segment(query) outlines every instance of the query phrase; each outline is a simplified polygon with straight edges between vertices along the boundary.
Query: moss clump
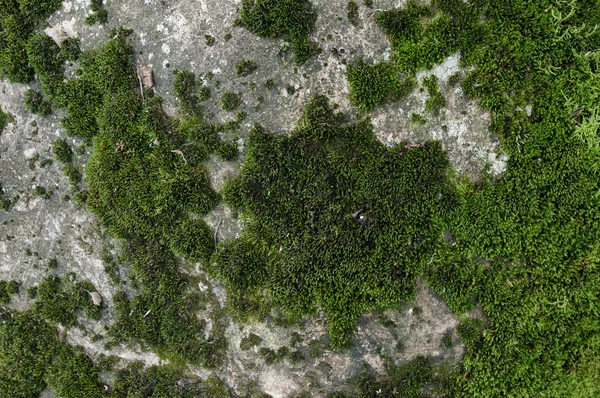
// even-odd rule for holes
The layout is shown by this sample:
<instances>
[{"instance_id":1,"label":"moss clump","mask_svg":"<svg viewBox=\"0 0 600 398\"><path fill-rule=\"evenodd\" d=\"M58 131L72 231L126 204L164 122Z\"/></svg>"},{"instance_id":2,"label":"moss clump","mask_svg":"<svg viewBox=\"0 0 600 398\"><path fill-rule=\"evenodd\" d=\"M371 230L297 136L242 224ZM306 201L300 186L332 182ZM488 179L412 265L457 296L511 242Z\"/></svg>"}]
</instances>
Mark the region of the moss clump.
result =
<instances>
[{"instance_id":1,"label":"moss clump","mask_svg":"<svg viewBox=\"0 0 600 398\"><path fill-rule=\"evenodd\" d=\"M1 183L0 185L0 209L4 210L5 211L9 211L12 207L19 199L20 198L18 194L15 195L11 198L7 195Z\"/></svg>"},{"instance_id":2,"label":"moss clump","mask_svg":"<svg viewBox=\"0 0 600 398\"><path fill-rule=\"evenodd\" d=\"M241 60L237 62L235 66L236 70L236 74L238 77L242 77L247 76L255 72L258 68L258 67L257 63L251 60Z\"/></svg>"},{"instance_id":3,"label":"moss clump","mask_svg":"<svg viewBox=\"0 0 600 398\"><path fill-rule=\"evenodd\" d=\"M278 38L283 38L291 43L292 50L294 54L294 61L298 64L302 64L318 52L318 45L310 40L309 36L314 29L317 15L310 0L243 0L240 13L242 25L251 32L261 37Z\"/></svg>"},{"instance_id":4,"label":"moss clump","mask_svg":"<svg viewBox=\"0 0 600 398\"><path fill-rule=\"evenodd\" d=\"M93 25L97 23L101 24L105 24L108 20L108 14L107 10L103 6L103 0L91 0L90 5L90 9L93 13L85 18L84 22L88 25Z\"/></svg>"},{"instance_id":5,"label":"moss clump","mask_svg":"<svg viewBox=\"0 0 600 398\"><path fill-rule=\"evenodd\" d=\"M153 366L145 368L143 362L133 362L126 367L117 371L116 377L111 389L110 396L115 398L141 396L148 398L160 398L164 397L181 398L233 398L234 394L225 385L222 381L215 376L209 377L206 381L184 374L181 370L171 366Z\"/></svg>"},{"instance_id":6,"label":"moss clump","mask_svg":"<svg viewBox=\"0 0 600 398\"><path fill-rule=\"evenodd\" d=\"M405 95L415 87L416 81L414 78L409 76L402 80L396 68L391 63L385 62L381 62L374 65L370 65L359 59L356 63L348 66L347 76L350 88L350 101L360 110L367 113L385 102L392 101Z\"/></svg>"},{"instance_id":7,"label":"moss clump","mask_svg":"<svg viewBox=\"0 0 600 398\"><path fill-rule=\"evenodd\" d=\"M4 129L7 125L9 121L9 116L8 114L3 112L1 106L0 108L0 133L2 133Z\"/></svg>"},{"instance_id":8,"label":"moss clump","mask_svg":"<svg viewBox=\"0 0 600 398\"><path fill-rule=\"evenodd\" d=\"M34 306L36 312L38 316L50 322L60 324L65 327L68 327L77 325L76 310L83 310L86 316L94 319L98 319L100 315L100 308L94 305L88 292L96 291L94 287L90 282L78 282L75 278L73 274L69 274L61 279L54 277L47 277L37 286L36 299Z\"/></svg>"},{"instance_id":9,"label":"moss clump","mask_svg":"<svg viewBox=\"0 0 600 398\"><path fill-rule=\"evenodd\" d=\"M290 137L272 135L255 125L249 136L246 162L239 177L231 181L224 190L225 197L231 206L241 210L250 221L240 240L225 244L215 258L217 275L235 291L248 293L266 287L272 300L291 315L312 314L319 307L327 311L332 347L344 346L353 331L356 320L363 311L371 308L397 306L413 297L415 279L432 254L432 249L442 226L440 218L453 207L454 195L446 178L449 161L438 143L427 143L421 147L409 149L403 145L388 149L375 139L371 125L365 121L345 125L343 115L334 113L326 98L318 96L311 100Z\"/></svg>"},{"instance_id":10,"label":"moss clump","mask_svg":"<svg viewBox=\"0 0 600 398\"><path fill-rule=\"evenodd\" d=\"M17 294L20 286L18 282L13 280L9 281L0 280L0 305L5 305L9 303L11 299L11 296Z\"/></svg>"},{"instance_id":11,"label":"moss clump","mask_svg":"<svg viewBox=\"0 0 600 398\"><path fill-rule=\"evenodd\" d=\"M242 338L240 344L240 348L242 351L246 351L256 346L259 346L262 342L262 338L261 338L257 335L253 333L251 333L247 336Z\"/></svg>"},{"instance_id":12,"label":"moss clump","mask_svg":"<svg viewBox=\"0 0 600 398\"><path fill-rule=\"evenodd\" d=\"M35 186L33 190L33 194L36 196L41 197L45 199L49 199L52 194L52 191L49 191L45 188L41 186Z\"/></svg>"},{"instance_id":13,"label":"moss clump","mask_svg":"<svg viewBox=\"0 0 600 398\"><path fill-rule=\"evenodd\" d=\"M45 100L42 93L28 88L24 95L24 101L26 108L34 114L38 114L42 116L49 116L51 113L51 104L49 101Z\"/></svg>"},{"instance_id":14,"label":"moss clump","mask_svg":"<svg viewBox=\"0 0 600 398\"><path fill-rule=\"evenodd\" d=\"M242 103L242 94L238 92L224 92L221 97L221 103L223 110L228 111L233 111L239 107Z\"/></svg>"},{"instance_id":15,"label":"moss clump","mask_svg":"<svg viewBox=\"0 0 600 398\"><path fill-rule=\"evenodd\" d=\"M210 35L206 35L204 36L205 40L205 44L208 46L213 46L216 42L216 38Z\"/></svg>"},{"instance_id":16,"label":"moss clump","mask_svg":"<svg viewBox=\"0 0 600 398\"><path fill-rule=\"evenodd\" d=\"M30 310L20 313L13 313L3 309L0 316L0 396L22 398L38 396L47 385L58 396L68 398L87 397L94 398L102 396L97 370L89 358L81 348L73 348L60 341L56 329L37 317L35 312Z\"/></svg>"},{"instance_id":17,"label":"moss clump","mask_svg":"<svg viewBox=\"0 0 600 398\"><path fill-rule=\"evenodd\" d=\"M426 124L427 120L421 115L420 114L415 112L411 112L409 117L410 123L413 126L422 126Z\"/></svg>"},{"instance_id":18,"label":"moss clump","mask_svg":"<svg viewBox=\"0 0 600 398\"><path fill-rule=\"evenodd\" d=\"M376 378L374 374L368 369L363 370L360 375L353 380L354 386L353 396L366 397L376 396L395 397L421 397L421 389L433 381L433 368L428 358L420 356L405 365L395 366L390 360L386 360L386 375L382 378Z\"/></svg>"},{"instance_id":19,"label":"moss clump","mask_svg":"<svg viewBox=\"0 0 600 398\"><path fill-rule=\"evenodd\" d=\"M73 158L73 153L72 149L68 143L63 139L58 139L54 141L52 149L53 149L53 153L56 159L63 164L67 164L72 162Z\"/></svg>"},{"instance_id":20,"label":"moss clump","mask_svg":"<svg viewBox=\"0 0 600 398\"><path fill-rule=\"evenodd\" d=\"M439 116L442 108L443 108L447 105L447 101L443 95L439 90L438 80L435 75L431 75L423 80L423 86L427 89L428 97L425 103L425 111L431 114L435 117Z\"/></svg>"},{"instance_id":21,"label":"moss clump","mask_svg":"<svg viewBox=\"0 0 600 398\"><path fill-rule=\"evenodd\" d=\"M33 77L34 71L29 63L26 48L26 44L29 38L33 33L38 23L44 20L51 14L60 8L62 3L61 0L4 0L0 7L0 76L4 76L14 83L28 83Z\"/></svg>"},{"instance_id":22,"label":"moss clump","mask_svg":"<svg viewBox=\"0 0 600 398\"><path fill-rule=\"evenodd\" d=\"M359 7L355 0L349 0L346 7L348 21L349 21L353 26L358 27L359 23Z\"/></svg>"}]
</instances>

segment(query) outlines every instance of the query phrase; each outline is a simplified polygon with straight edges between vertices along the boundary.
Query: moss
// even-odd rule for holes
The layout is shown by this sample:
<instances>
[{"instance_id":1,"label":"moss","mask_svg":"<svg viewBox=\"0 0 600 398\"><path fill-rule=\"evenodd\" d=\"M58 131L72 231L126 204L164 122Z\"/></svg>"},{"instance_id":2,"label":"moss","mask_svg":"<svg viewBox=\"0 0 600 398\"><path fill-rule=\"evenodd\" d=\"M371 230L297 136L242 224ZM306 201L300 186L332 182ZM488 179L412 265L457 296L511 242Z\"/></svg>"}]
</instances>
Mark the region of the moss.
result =
<instances>
[{"instance_id":1,"label":"moss","mask_svg":"<svg viewBox=\"0 0 600 398\"><path fill-rule=\"evenodd\" d=\"M325 350L325 346L324 342L318 339L313 339L308 343L307 350L309 357L313 359L319 358L323 356Z\"/></svg>"},{"instance_id":2,"label":"moss","mask_svg":"<svg viewBox=\"0 0 600 398\"><path fill-rule=\"evenodd\" d=\"M286 91L288 95L293 96L296 92L296 87L295 89L294 85L288 84L286 87Z\"/></svg>"},{"instance_id":3,"label":"moss","mask_svg":"<svg viewBox=\"0 0 600 398\"><path fill-rule=\"evenodd\" d=\"M264 84L264 87L268 90L273 90L276 86L276 85L273 79L267 79Z\"/></svg>"},{"instance_id":4,"label":"moss","mask_svg":"<svg viewBox=\"0 0 600 398\"><path fill-rule=\"evenodd\" d=\"M447 331L442 338L440 345L441 347L445 349L449 349L453 348L454 344L452 333L451 331Z\"/></svg>"},{"instance_id":5,"label":"moss","mask_svg":"<svg viewBox=\"0 0 600 398\"><path fill-rule=\"evenodd\" d=\"M363 0L363 3L366 7L371 8L373 7L373 0Z\"/></svg>"},{"instance_id":6,"label":"moss","mask_svg":"<svg viewBox=\"0 0 600 398\"><path fill-rule=\"evenodd\" d=\"M240 23L251 32L261 37L282 38L290 42L294 53L294 59L297 64L303 64L318 52L318 45L310 40L309 36L315 28L317 14L309 0L243 0L240 12Z\"/></svg>"},{"instance_id":7,"label":"moss","mask_svg":"<svg viewBox=\"0 0 600 398\"><path fill-rule=\"evenodd\" d=\"M247 76L255 72L258 68L258 67L257 63L251 60L241 60L237 62L235 66L236 70L236 74L238 77L242 77Z\"/></svg>"},{"instance_id":8,"label":"moss","mask_svg":"<svg viewBox=\"0 0 600 398\"><path fill-rule=\"evenodd\" d=\"M407 364L396 366L389 360L386 361L385 366L386 373L384 377L376 378L371 369L364 369L358 376L353 379L353 396L368 397L374 396L399 397L422 397L421 390L426 386L433 381L433 368L428 358L419 356Z\"/></svg>"},{"instance_id":9,"label":"moss","mask_svg":"<svg viewBox=\"0 0 600 398\"><path fill-rule=\"evenodd\" d=\"M247 336L242 338L240 344L240 348L242 351L246 351L256 346L259 346L262 342L262 338L261 338L257 335L253 333L251 333Z\"/></svg>"},{"instance_id":10,"label":"moss","mask_svg":"<svg viewBox=\"0 0 600 398\"><path fill-rule=\"evenodd\" d=\"M37 287L36 301L34 305L35 310L39 317L53 323L60 324L65 327L68 327L77 325L77 319L76 314L78 310L83 310L86 316L96 319L100 317L100 308L94 305L88 292L96 289L88 282L78 282L73 275L67 275L61 279L52 276L44 279Z\"/></svg>"},{"instance_id":11,"label":"moss","mask_svg":"<svg viewBox=\"0 0 600 398\"><path fill-rule=\"evenodd\" d=\"M32 89L28 89L24 95L24 99L25 107L34 114L38 114L42 116L48 116L52 113L51 108L51 103L43 98L43 94Z\"/></svg>"},{"instance_id":12,"label":"moss","mask_svg":"<svg viewBox=\"0 0 600 398\"><path fill-rule=\"evenodd\" d=\"M288 361L289 361L291 365L296 365L302 363L306 360L306 358L303 352L299 350L294 350L289 354Z\"/></svg>"},{"instance_id":13,"label":"moss","mask_svg":"<svg viewBox=\"0 0 600 398\"><path fill-rule=\"evenodd\" d=\"M0 109L0 135L9 122L9 116L7 113L3 112L1 106Z\"/></svg>"},{"instance_id":14,"label":"moss","mask_svg":"<svg viewBox=\"0 0 600 398\"><path fill-rule=\"evenodd\" d=\"M35 186L33 190L33 194L36 196L41 197L44 199L49 199L52 194L52 191L49 191L45 188L41 186Z\"/></svg>"},{"instance_id":15,"label":"moss","mask_svg":"<svg viewBox=\"0 0 600 398\"><path fill-rule=\"evenodd\" d=\"M90 9L93 13L87 16L84 21L88 25L93 25L97 23L101 24L105 24L108 19L108 14L107 10L103 6L103 0L91 0L90 5Z\"/></svg>"},{"instance_id":16,"label":"moss","mask_svg":"<svg viewBox=\"0 0 600 398\"><path fill-rule=\"evenodd\" d=\"M242 103L242 94L238 92L232 92L228 91L223 93L221 97L221 105L224 111L232 111L238 108Z\"/></svg>"},{"instance_id":17,"label":"moss","mask_svg":"<svg viewBox=\"0 0 600 398\"><path fill-rule=\"evenodd\" d=\"M73 398L85 396L93 398L102 396L96 369L90 359L81 348L72 348L59 340L57 331L46 322L37 318L35 312L27 311L20 313L14 313L4 310L0 316L0 370L0 395L14 398L38 396L47 385L58 396L69 398Z\"/></svg>"},{"instance_id":18,"label":"moss","mask_svg":"<svg viewBox=\"0 0 600 398\"><path fill-rule=\"evenodd\" d=\"M143 362L133 362L124 368L117 371L116 377L111 389L111 397L119 398L124 397L141 396L149 398L160 398L164 397L183 398L229 398L234 396L221 380L214 376L209 377L206 381L184 374L181 370L171 366L153 366L145 368Z\"/></svg>"},{"instance_id":19,"label":"moss","mask_svg":"<svg viewBox=\"0 0 600 398\"><path fill-rule=\"evenodd\" d=\"M0 280L0 305L7 305L10 301L12 296L18 293L20 285L18 282L13 280L9 281Z\"/></svg>"},{"instance_id":20,"label":"moss","mask_svg":"<svg viewBox=\"0 0 600 398\"><path fill-rule=\"evenodd\" d=\"M397 70L391 63L385 62L381 62L371 66L360 59L353 64L348 66L347 76L350 88L350 101L361 111L368 112L372 110L377 106L402 97L412 91L416 83L413 77L407 77L402 81Z\"/></svg>"},{"instance_id":21,"label":"moss","mask_svg":"<svg viewBox=\"0 0 600 398\"><path fill-rule=\"evenodd\" d=\"M439 90L438 80L435 75L431 75L422 81L424 86L427 90L428 96L425 103L425 111L431 114L435 117L439 116L442 108L443 108L447 105L447 101L443 95Z\"/></svg>"},{"instance_id":22,"label":"moss","mask_svg":"<svg viewBox=\"0 0 600 398\"><path fill-rule=\"evenodd\" d=\"M460 72L456 72L454 73L448 77L448 81L447 82L449 86L454 87L458 85L462 80L463 78L463 74Z\"/></svg>"},{"instance_id":23,"label":"moss","mask_svg":"<svg viewBox=\"0 0 600 398\"><path fill-rule=\"evenodd\" d=\"M423 116L418 113L414 112L411 112L409 116L409 120L411 125L416 126L421 126L426 125L427 121Z\"/></svg>"},{"instance_id":24,"label":"moss","mask_svg":"<svg viewBox=\"0 0 600 398\"><path fill-rule=\"evenodd\" d=\"M267 366L273 365L274 364L280 361L280 359L275 350L268 348L264 347L260 347L259 353L261 357L264 361Z\"/></svg>"},{"instance_id":25,"label":"moss","mask_svg":"<svg viewBox=\"0 0 600 398\"><path fill-rule=\"evenodd\" d=\"M210 35L206 35L204 36L205 40L205 44L208 46L213 46L216 42L216 38Z\"/></svg>"},{"instance_id":26,"label":"moss","mask_svg":"<svg viewBox=\"0 0 600 398\"><path fill-rule=\"evenodd\" d=\"M431 257L431 246L440 232L439 216L452 207L453 194L446 180L448 161L439 144L428 143L418 148L406 149L404 145L387 149L375 139L371 126L366 122L345 125L343 115L335 114L325 97L316 97L308 104L291 137L276 137L255 126L249 137L246 163L240 176L224 189L225 198L233 208L239 208L251 222L239 242L224 245L224 251L234 247L240 251L234 256L217 255L217 273L232 289L247 292L266 287L271 291L270 297L292 315L312 314L317 306L327 310L332 346L339 347L346 344L359 314L378 302L383 307L398 305L414 296L413 283L425 260ZM373 280L353 276L360 268L362 275L373 275ZM385 262L386 276L379 271ZM427 179L426 190L422 184L422 177ZM403 211L409 205L414 212ZM352 158L352 168L345 162Z\"/></svg>"},{"instance_id":27,"label":"moss","mask_svg":"<svg viewBox=\"0 0 600 398\"><path fill-rule=\"evenodd\" d=\"M33 77L34 70L29 63L26 48L26 44L31 35L33 34L37 24L42 21L55 11L59 9L62 3L60 0L47 0L43 1L37 0L7 0L2 3L0 14L0 76L6 76L12 83L28 83Z\"/></svg>"},{"instance_id":28,"label":"moss","mask_svg":"<svg viewBox=\"0 0 600 398\"><path fill-rule=\"evenodd\" d=\"M225 33L224 40L225 42L229 42L231 40L232 36L232 34L231 33L227 33L226 35Z\"/></svg>"},{"instance_id":29,"label":"moss","mask_svg":"<svg viewBox=\"0 0 600 398\"><path fill-rule=\"evenodd\" d=\"M176 71L175 73L174 88L175 94L180 104L180 108L183 114L187 116L199 117L203 117L203 108L199 104L203 99L196 92L196 78L194 74L188 71ZM206 96L206 91L202 96L202 97Z\"/></svg>"},{"instance_id":30,"label":"moss","mask_svg":"<svg viewBox=\"0 0 600 398\"><path fill-rule=\"evenodd\" d=\"M349 0L346 7L347 15L348 20L353 26L358 27L359 23L359 7L357 2L353 0Z\"/></svg>"}]
</instances>

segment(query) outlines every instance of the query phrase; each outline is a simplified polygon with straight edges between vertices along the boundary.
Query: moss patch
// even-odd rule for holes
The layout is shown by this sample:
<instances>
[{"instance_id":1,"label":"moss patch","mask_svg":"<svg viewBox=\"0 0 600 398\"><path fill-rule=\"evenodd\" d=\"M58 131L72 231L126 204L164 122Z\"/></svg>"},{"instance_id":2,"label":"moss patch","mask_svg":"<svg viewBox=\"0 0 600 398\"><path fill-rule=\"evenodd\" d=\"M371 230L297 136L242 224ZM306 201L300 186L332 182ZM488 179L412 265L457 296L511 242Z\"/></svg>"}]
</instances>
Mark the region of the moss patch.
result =
<instances>
[{"instance_id":1,"label":"moss patch","mask_svg":"<svg viewBox=\"0 0 600 398\"><path fill-rule=\"evenodd\" d=\"M317 14L310 0L243 0L240 12L242 25L251 32L261 37L278 38L283 38L291 43L294 59L297 64L303 64L318 52L318 45L309 39L309 35L315 28Z\"/></svg>"},{"instance_id":2,"label":"moss patch","mask_svg":"<svg viewBox=\"0 0 600 398\"><path fill-rule=\"evenodd\" d=\"M216 256L216 273L235 291L250 292L267 286L273 300L291 314L312 314L319 306L327 311L332 345L338 347L345 345L354 328L357 317L366 309L399 305L414 296L414 282L426 260L430 259L434 244L441 231L440 216L452 208L453 194L446 177L448 160L438 143L428 143L418 148L408 149L403 145L388 149L377 141L368 122L345 124L343 116L334 112L324 97L315 97L309 104L290 137L273 136L256 125L249 135L247 158L240 177L230 181L225 190L225 196L230 205L241 210L251 221L240 240L225 244Z\"/></svg>"}]
</instances>

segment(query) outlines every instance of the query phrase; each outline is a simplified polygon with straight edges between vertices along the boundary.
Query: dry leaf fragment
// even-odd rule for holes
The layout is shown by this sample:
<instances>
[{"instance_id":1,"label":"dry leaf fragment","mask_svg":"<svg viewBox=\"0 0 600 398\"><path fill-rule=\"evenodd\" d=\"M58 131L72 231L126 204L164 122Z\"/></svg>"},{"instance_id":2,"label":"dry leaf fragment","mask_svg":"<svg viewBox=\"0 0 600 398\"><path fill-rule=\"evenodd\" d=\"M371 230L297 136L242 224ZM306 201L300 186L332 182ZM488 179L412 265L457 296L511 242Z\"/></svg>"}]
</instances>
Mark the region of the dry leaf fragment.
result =
<instances>
[{"instance_id":1,"label":"dry leaf fragment","mask_svg":"<svg viewBox=\"0 0 600 398\"><path fill-rule=\"evenodd\" d=\"M141 81L143 86L146 87L153 87L153 73L151 68L146 65L143 61L138 61L137 70L137 72L138 76Z\"/></svg>"},{"instance_id":2,"label":"dry leaf fragment","mask_svg":"<svg viewBox=\"0 0 600 398\"><path fill-rule=\"evenodd\" d=\"M96 291L92 291L94 292L89 292L90 295L93 303L96 306L101 306L102 302L102 298L100 294Z\"/></svg>"},{"instance_id":3,"label":"dry leaf fragment","mask_svg":"<svg viewBox=\"0 0 600 398\"><path fill-rule=\"evenodd\" d=\"M47 35L53 39L58 46L61 46L63 42L67 40L69 36L64 30L61 23L60 22L51 27L47 27L44 31Z\"/></svg>"}]
</instances>

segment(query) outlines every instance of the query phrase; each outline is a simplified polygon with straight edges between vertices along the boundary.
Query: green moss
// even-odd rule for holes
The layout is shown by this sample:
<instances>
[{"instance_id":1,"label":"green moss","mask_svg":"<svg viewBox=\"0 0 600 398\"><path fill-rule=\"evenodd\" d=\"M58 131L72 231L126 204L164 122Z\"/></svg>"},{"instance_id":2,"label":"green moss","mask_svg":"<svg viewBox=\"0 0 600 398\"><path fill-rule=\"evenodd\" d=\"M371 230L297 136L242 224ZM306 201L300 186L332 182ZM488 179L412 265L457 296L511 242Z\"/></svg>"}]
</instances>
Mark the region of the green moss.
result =
<instances>
[{"instance_id":1,"label":"green moss","mask_svg":"<svg viewBox=\"0 0 600 398\"><path fill-rule=\"evenodd\" d=\"M358 3L357 3L353 0L349 0L346 7L348 21L354 26L357 27L359 24L359 8Z\"/></svg>"},{"instance_id":2,"label":"green moss","mask_svg":"<svg viewBox=\"0 0 600 398\"><path fill-rule=\"evenodd\" d=\"M88 25L93 25L97 23L101 24L105 24L108 19L108 14L107 10L103 6L103 0L91 0L90 5L90 10L94 12L87 16L84 22Z\"/></svg>"},{"instance_id":3,"label":"green moss","mask_svg":"<svg viewBox=\"0 0 600 398\"><path fill-rule=\"evenodd\" d=\"M238 108L242 103L242 94L238 92L228 92L223 93L221 97L221 105L224 111L232 111Z\"/></svg>"},{"instance_id":4,"label":"green moss","mask_svg":"<svg viewBox=\"0 0 600 398\"><path fill-rule=\"evenodd\" d=\"M133 362L126 367L117 371L116 377L110 391L110 396L115 398L132 397L160 398L164 397L181 398L229 398L234 396L221 380L214 376L209 377L206 381L185 374L181 370L171 366L153 366L145 368L143 362Z\"/></svg>"},{"instance_id":5,"label":"green moss","mask_svg":"<svg viewBox=\"0 0 600 398\"><path fill-rule=\"evenodd\" d=\"M402 81L396 69L391 63L385 62L381 62L374 65L370 65L359 59L356 63L348 66L347 76L350 88L350 100L355 107L364 112L368 112L372 110L376 107L386 102L401 98L412 90L416 84L415 78L407 77Z\"/></svg>"},{"instance_id":6,"label":"green moss","mask_svg":"<svg viewBox=\"0 0 600 398\"><path fill-rule=\"evenodd\" d=\"M30 111L35 114L39 114L42 116L47 116L51 114L51 103L43 98L43 94L32 89L28 89L24 95L24 101L26 108Z\"/></svg>"},{"instance_id":7,"label":"green moss","mask_svg":"<svg viewBox=\"0 0 600 398\"><path fill-rule=\"evenodd\" d=\"M213 46L216 42L216 38L210 35L206 35L204 36L205 40L205 44L208 46Z\"/></svg>"},{"instance_id":8,"label":"green moss","mask_svg":"<svg viewBox=\"0 0 600 398\"><path fill-rule=\"evenodd\" d=\"M257 63L251 60L241 60L237 62L235 66L236 70L236 74L238 77L242 77L247 76L255 72L258 68L258 67Z\"/></svg>"},{"instance_id":9,"label":"green moss","mask_svg":"<svg viewBox=\"0 0 600 398\"><path fill-rule=\"evenodd\" d=\"M246 351L256 346L259 346L262 342L262 338L261 338L257 335L253 333L251 333L247 336L242 338L240 344L240 348L242 351Z\"/></svg>"},{"instance_id":10,"label":"green moss","mask_svg":"<svg viewBox=\"0 0 600 398\"><path fill-rule=\"evenodd\" d=\"M3 112L1 106L0 109L0 135L9 122L9 116L8 114Z\"/></svg>"},{"instance_id":11,"label":"green moss","mask_svg":"<svg viewBox=\"0 0 600 398\"><path fill-rule=\"evenodd\" d=\"M366 7L371 8L373 7L373 0L363 0L363 3Z\"/></svg>"},{"instance_id":12,"label":"green moss","mask_svg":"<svg viewBox=\"0 0 600 398\"><path fill-rule=\"evenodd\" d=\"M11 299L11 296L17 294L19 291L20 284L14 280L8 281L0 280L0 305L5 305L9 303Z\"/></svg>"},{"instance_id":13,"label":"green moss","mask_svg":"<svg viewBox=\"0 0 600 398\"><path fill-rule=\"evenodd\" d=\"M299 350L293 350L289 355L288 360L291 365L296 365L302 363L306 360L306 358L303 352Z\"/></svg>"},{"instance_id":14,"label":"green moss","mask_svg":"<svg viewBox=\"0 0 600 398\"><path fill-rule=\"evenodd\" d=\"M411 112L409 117L410 123L411 125L416 126L421 126L426 125L427 121L423 116L418 113L414 112Z\"/></svg>"},{"instance_id":15,"label":"green moss","mask_svg":"<svg viewBox=\"0 0 600 398\"><path fill-rule=\"evenodd\" d=\"M76 315L78 310L83 310L86 316L96 319L100 317L100 308L94 305L88 292L95 291L95 288L87 282L78 282L73 275L68 275L61 279L54 277L47 277L37 286L36 299L34 306L35 310L39 317L53 323L60 324L65 327L68 327L77 325L77 319Z\"/></svg>"},{"instance_id":16,"label":"green moss","mask_svg":"<svg viewBox=\"0 0 600 398\"><path fill-rule=\"evenodd\" d=\"M442 348L447 349L453 348L454 344L452 333L451 331L447 331L442 338L441 342L440 344Z\"/></svg>"},{"instance_id":17,"label":"green moss","mask_svg":"<svg viewBox=\"0 0 600 398\"><path fill-rule=\"evenodd\" d=\"M273 79L267 79L264 84L264 87L268 90L273 90L276 86L276 85Z\"/></svg>"},{"instance_id":18,"label":"green moss","mask_svg":"<svg viewBox=\"0 0 600 398\"><path fill-rule=\"evenodd\" d=\"M41 197L45 199L49 199L52 194L52 191L49 191L45 188L41 186L35 186L33 190L33 194L36 196Z\"/></svg>"},{"instance_id":19,"label":"green moss","mask_svg":"<svg viewBox=\"0 0 600 398\"><path fill-rule=\"evenodd\" d=\"M46 322L37 318L36 313L32 311L27 311L20 313L12 313L3 309L0 319L0 395L14 398L38 396L47 385L56 395L67 398L88 397L94 398L102 396L97 371L90 359L81 348L72 348L59 340L57 331Z\"/></svg>"},{"instance_id":20,"label":"green moss","mask_svg":"<svg viewBox=\"0 0 600 398\"><path fill-rule=\"evenodd\" d=\"M366 397L378 396L393 397L422 397L421 390L427 385L433 381L433 368L428 358L419 356L407 364L396 366L389 360L386 361L386 373L384 377L376 378L372 371L368 369L364 369L353 381L354 387L353 396Z\"/></svg>"},{"instance_id":21,"label":"green moss","mask_svg":"<svg viewBox=\"0 0 600 398\"><path fill-rule=\"evenodd\" d=\"M12 83L28 83L33 77L34 70L29 63L26 48L26 43L35 30L37 24L42 21L55 11L59 9L62 3L60 0L6 0L1 3L0 18L0 76L6 76Z\"/></svg>"},{"instance_id":22,"label":"green moss","mask_svg":"<svg viewBox=\"0 0 600 398\"><path fill-rule=\"evenodd\" d=\"M317 14L309 0L243 0L240 12L241 24L251 32L261 37L282 38L290 42L294 53L294 59L297 64L303 64L318 52L318 45L310 40L309 36L315 28Z\"/></svg>"},{"instance_id":23,"label":"green moss","mask_svg":"<svg viewBox=\"0 0 600 398\"><path fill-rule=\"evenodd\" d=\"M431 75L422 81L424 86L427 90L428 96L425 103L425 111L431 114L435 117L439 116L442 108L443 108L447 105L447 101L443 95L439 90L438 80L435 75Z\"/></svg>"},{"instance_id":24,"label":"green moss","mask_svg":"<svg viewBox=\"0 0 600 398\"><path fill-rule=\"evenodd\" d=\"M222 254L234 247L240 251L235 256L219 254L216 258L218 275L234 290L245 291L267 287L273 300L291 314L311 314L319 306L327 311L332 345L337 348L345 344L360 313L378 304L383 307L397 305L412 298L414 291L413 283L425 260L432 256L431 245L440 233L438 217L452 207L453 195L445 179L448 161L439 144L428 143L421 147L408 150L403 146L387 149L376 140L369 123L343 124L343 115L335 114L324 97L315 97L309 104L290 137L273 136L258 127L253 127L248 142L247 160L240 176L223 191L230 206L241 209L251 221L240 241L225 245ZM359 269L363 277L357 278L355 274ZM345 162L352 158L352 168ZM428 184L423 187L423 177ZM411 212L403 210L410 206Z\"/></svg>"}]
</instances>

